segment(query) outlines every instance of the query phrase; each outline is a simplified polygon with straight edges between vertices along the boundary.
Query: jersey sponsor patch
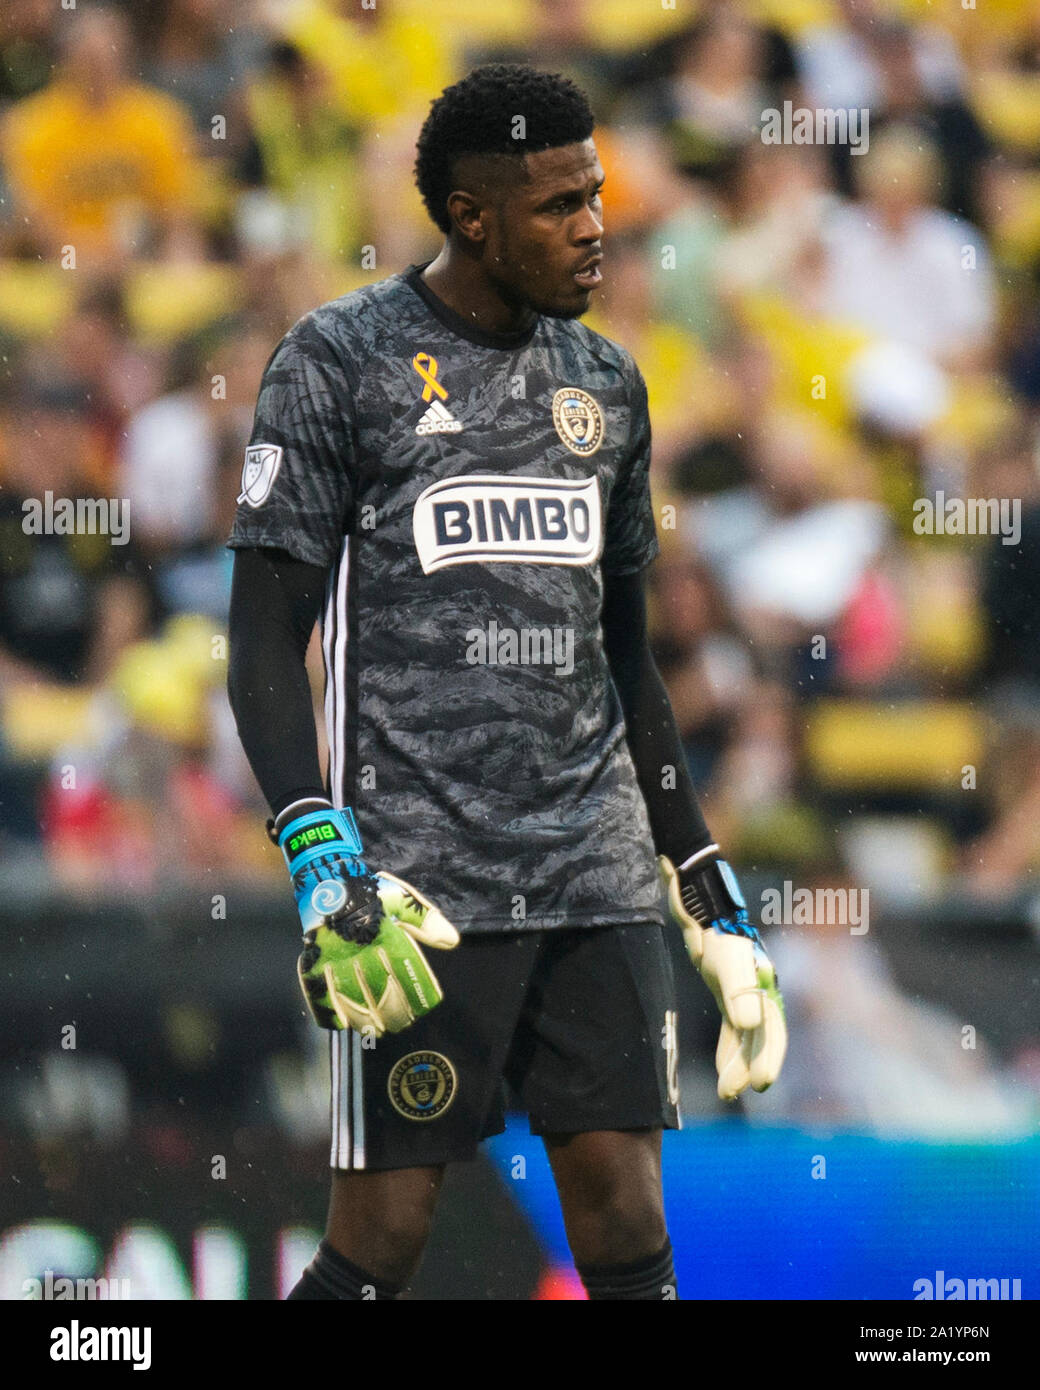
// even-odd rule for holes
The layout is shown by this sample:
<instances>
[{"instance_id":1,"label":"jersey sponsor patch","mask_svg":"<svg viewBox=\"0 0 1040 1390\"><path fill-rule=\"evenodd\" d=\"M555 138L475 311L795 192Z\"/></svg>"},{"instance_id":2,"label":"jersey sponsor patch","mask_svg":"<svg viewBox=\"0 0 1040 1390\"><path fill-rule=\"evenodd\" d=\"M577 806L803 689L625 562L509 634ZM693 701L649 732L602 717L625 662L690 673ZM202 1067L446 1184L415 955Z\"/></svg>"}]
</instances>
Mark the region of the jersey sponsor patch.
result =
<instances>
[{"instance_id":1,"label":"jersey sponsor patch","mask_svg":"<svg viewBox=\"0 0 1040 1390\"><path fill-rule=\"evenodd\" d=\"M442 1054L432 1050L408 1053L395 1064L388 1079L388 1093L395 1110L407 1119L421 1122L435 1119L447 1111L455 1097L457 1086L457 1075L454 1065Z\"/></svg>"},{"instance_id":2,"label":"jersey sponsor patch","mask_svg":"<svg viewBox=\"0 0 1040 1390\"><path fill-rule=\"evenodd\" d=\"M602 538L600 497L597 478L569 480L474 474L459 478L442 480L425 489L413 507L413 536L421 566L426 575L450 565L502 562L578 566L592 565L599 558Z\"/></svg>"},{"instance_id":3,"label":"jersey sponsor patch","mask_svg":"<svg viewBox=\"0 0 1040 1390\"><path fill-rule=\"evenodd\" d=\"M237 500L254 508L263 504L269 496L281 466L283 451L281 447L267 444L250 445L246 450L242 478L242 491Z\"/></svg>"},{"instance_id":4,"label":"jersey sponsor patch","mask_svg":"<svg viewBox=\"0 0 1040 1390\"><path fill-rule=\"evenodd\" d=\"M573 387L565 387L558 390L553 397L552 410L554 425L561 440L572 452L582 457L587 457L596 452L604 439L604 427L602 411L594 398L583 390Z\"/></svg>"}]
</instances>

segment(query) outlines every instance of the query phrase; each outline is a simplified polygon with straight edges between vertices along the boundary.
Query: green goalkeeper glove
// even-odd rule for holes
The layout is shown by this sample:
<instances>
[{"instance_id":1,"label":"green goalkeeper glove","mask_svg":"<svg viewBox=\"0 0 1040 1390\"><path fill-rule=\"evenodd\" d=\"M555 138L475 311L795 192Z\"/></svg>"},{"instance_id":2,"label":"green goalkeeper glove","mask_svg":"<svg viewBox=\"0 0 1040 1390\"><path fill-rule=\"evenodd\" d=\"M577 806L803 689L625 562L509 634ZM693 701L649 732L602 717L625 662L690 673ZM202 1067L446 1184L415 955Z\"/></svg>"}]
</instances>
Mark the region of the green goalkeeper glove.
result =
<instances>
[{"instance_id":1,"label":"green goalkeeper glove","mask_svg":"<svg viewBox=\"0 0 1040 1390\"><path fill-rule=\"evenodd\" d=\"M379 1035L401 1031L441 1002L443 993L421 947L452 948L460 942L457 930L430 901L408 884L387 872L370 873L361 858L361 841L352 813L314 799L288 808L293 818L280 817L270 830L286 858L304 931L304 947L298 962L298 974L306 1003L319 1026L331 1030L350 1028Z\"/></svg>"},{"instance_id":2,"label":"green goalkeeper glove","mask_svg":"<svg viewBox=\"0 0 1040 1390\"><path fill-rule=\"evenodd\" d=\"M773 965L766 953L756 928L750 925L743 897L730 865L714 856L678 871L667 857L661 855L658 861L672 916L683 930L688 953L710 989L723 1017L716 1052L719 1098L733 1100L750 1085L757 1093L766 1090L778 1078L788 1045L784 1007Z\"/></svg>"}]
</instances>

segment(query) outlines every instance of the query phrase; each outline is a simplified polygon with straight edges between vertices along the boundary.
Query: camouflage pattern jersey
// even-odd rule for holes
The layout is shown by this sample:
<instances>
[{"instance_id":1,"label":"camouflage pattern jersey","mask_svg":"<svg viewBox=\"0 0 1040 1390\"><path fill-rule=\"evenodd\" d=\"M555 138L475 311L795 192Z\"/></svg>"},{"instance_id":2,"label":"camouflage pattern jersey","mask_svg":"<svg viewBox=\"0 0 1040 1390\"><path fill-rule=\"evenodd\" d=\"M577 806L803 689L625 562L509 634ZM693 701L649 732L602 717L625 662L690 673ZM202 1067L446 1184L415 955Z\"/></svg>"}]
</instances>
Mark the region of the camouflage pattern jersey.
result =
<instances>
[{"instance_id":1,"label":"camouflage pattern jersey","mask_svg":"<svg viewBox=\"0 0 1040 1390\"><path fill-rule=\"evenodd\" d=\"M432 294L414 267L317 308L297 323L277 347L264 373L230 546L278 548L329 573L323 618L330 791L334 804L354 806L370 867L388 869L418 886L464 932L530 930L662 921L651 836L601 638L602 574L641 571L658 552L648 486L650 432L645 386L629 353L576 321L540 317L529 330L503 335L479 331Z\"/></svg>"}]
</instances>

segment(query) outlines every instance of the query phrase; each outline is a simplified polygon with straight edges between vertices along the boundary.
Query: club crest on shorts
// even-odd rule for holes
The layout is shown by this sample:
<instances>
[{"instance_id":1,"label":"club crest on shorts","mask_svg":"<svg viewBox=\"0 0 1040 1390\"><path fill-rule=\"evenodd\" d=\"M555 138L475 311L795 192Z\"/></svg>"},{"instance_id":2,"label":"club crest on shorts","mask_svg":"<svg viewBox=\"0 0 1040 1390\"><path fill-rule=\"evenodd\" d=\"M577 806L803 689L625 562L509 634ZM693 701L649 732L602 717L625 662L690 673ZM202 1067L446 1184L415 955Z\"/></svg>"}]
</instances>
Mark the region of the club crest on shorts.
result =
<instances>
[{"instance_id":1,"label":"club crest on shorts","mask_svg":"<svg viewBox=\"0 0 1040 1390\"><path fill-rule=\"evenodd\" d=\"M247 447L242 477L242 491L237 500L256 508L265 502L271 491L279 471L283 454L282 447L266 444L258 444Z\"/></svg>"},{"instance_id":2,"label":"club crest on shorts","mask_svg":"<svg viewBox=\"0 0 1040 1390\"><path fill-rule=\"evenodd\" d=\"M563 387L554 394L552 405L553 421L559 437L570 451L582 457L587 457L596 452L602 443L604 435L603 415L599 405L592 396L579 388Z\"/></svg>"},{"instance_id":3,"label":"club crest on shorts","mask_svg":"<svg viewBox=\"0 0 1040 1390\"><path fill-rule=\"evenodd\" d=\"M449 1059L436 1051L420 1051L405 1055L393 1067L388 1080L388 1093L395 1110L407 1119L421 1122L435 1119L444 1113L453 1102L457 1087L457 1073Z\"/></svg>"}]
</instances>

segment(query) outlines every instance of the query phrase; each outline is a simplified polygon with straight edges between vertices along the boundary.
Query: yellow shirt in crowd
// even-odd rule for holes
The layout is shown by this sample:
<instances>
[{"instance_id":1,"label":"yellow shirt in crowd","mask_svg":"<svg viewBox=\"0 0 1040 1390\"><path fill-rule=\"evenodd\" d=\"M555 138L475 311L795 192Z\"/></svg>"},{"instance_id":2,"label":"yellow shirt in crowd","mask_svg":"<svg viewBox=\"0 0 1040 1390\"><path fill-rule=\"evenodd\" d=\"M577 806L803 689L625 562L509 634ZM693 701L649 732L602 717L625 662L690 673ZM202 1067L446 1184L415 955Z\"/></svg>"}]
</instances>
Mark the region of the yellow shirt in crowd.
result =
<instances>
[{"instance_id":1,"label":"yellow shirt in crowd","mask_svg":"<svg viewBox=\"0 0 1040 1390\"><path fill-rule=\"evenodd\" d=\"M3 133L3 151L8 178L16 200L26 212L43 217L47 230L74 246L84 245L96 250L117 245L122 234L121 219L140 210L156 214L189 202L193 181L192 130L189 117L179 103L159 91L129 83L115 91L103 105L91 105L73 85L58 80L42 92L15 105L8 114Z\"/></svg>"},{"instance_id":2,"label":"yellow shirt in crowd","mask_svg":"<svg viewBox=\"0 0 1040 1390\"><path fill-rule=\"evenodd\" d=\"M336 99L345 115L356 125L367 126L414 109L424 109L456 75L452 41L438 25L416 14L401 15L396 9L379 10L378 22L365 24L351 20L320 0L301 0L289 12L283 23L285 35L312 61L329 74Z\"/></svg>"}]
</instances>

